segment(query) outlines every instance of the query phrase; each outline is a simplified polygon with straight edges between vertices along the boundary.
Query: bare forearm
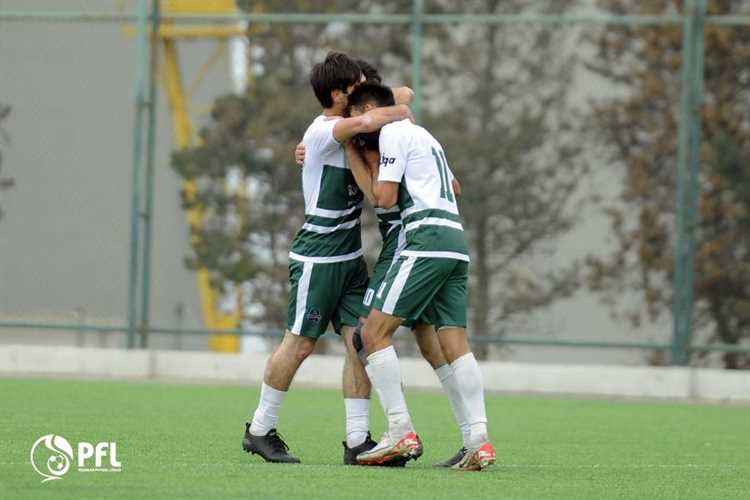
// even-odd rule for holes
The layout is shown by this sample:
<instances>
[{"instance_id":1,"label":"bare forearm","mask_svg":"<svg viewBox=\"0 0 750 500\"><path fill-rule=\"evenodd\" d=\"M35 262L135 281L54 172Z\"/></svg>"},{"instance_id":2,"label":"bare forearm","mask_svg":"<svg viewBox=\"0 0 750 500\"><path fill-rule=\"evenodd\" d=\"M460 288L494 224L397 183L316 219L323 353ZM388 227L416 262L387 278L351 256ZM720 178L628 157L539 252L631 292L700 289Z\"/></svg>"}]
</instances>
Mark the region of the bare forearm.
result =
<instances>
[{"instance_id":1,"label":"bare forearm","mask_svg":"<svg viewBox=\"0 0 750 500\"><path fill-rule=\"evenodd\" d=\"M388 205L387 201L388 195L387 191L390 183L383 183L378 180L379 174L379 161L374 164L370 163L370 171L372 175L372 188L375 201L375 206L388 209L391 208L392 204Z\"/></svg>"},{"instance_id":2,"label":"bare forearm","mask_svg":"<svg viewBox=\"0 0 750 500\"><path fill-rule=\"evenodd\" d=\"M380 194L380 187L378 179L379 173L379 166L375 168L370 168L371 179L372 189L374 201L374 206L379 207L378 198Z\"/></svg>"},{"instance_id":3,"label":"bare forearm","mask_svg":"<svg viewBox=\"0 0 750 500\"><path fill-rule=\"evenodd\" d=\"M340 143L344 143L356 135L362 133L368 133L378 130L384 125L396 121L408 118L414 120L408 105L398 105L373 109L360 116L341 119L336 122L333 131L334 138Z\"/></svg>"},{"instance_id":4,"label":"bare forearm","mask_svg":"<svg viewBox=\"0 0 750 500\"><path fill-rule=\"evenodd\" d=\"M393 106L374 108L363 115L363 119L362 130L358 133L364 133L373 132L380 129L386 124L413 117L409 107L403 104Z\"/></svg>"},{"instance_id":5,"label":"bare forearm","mask_svg":"<svg viewBox=\"0 0 750 500\"><path fill-rule=\"evenodd\" d=\"M372 188L372 192L373 198L372 202L375 207L379 206L377 201L377 197L375 192L379 185L378 179L379 175L380 153L376 150L366 150L362 152L361 157L364 161L367 168L368 175L370 175L370 181Z\"/></svg>"},{"instance_id":6,"label":"bare forearm","mask_svg":"<svg viewBox=\"0 0 750 500\"><path fill-rule=\"evenodd\" d=\"M364 160L359 152L351 144L347 144L345 149L349 166L357 184L372 205L376 207L376 201L373 193L372 176Z\"/></svg>"}]
</instances>

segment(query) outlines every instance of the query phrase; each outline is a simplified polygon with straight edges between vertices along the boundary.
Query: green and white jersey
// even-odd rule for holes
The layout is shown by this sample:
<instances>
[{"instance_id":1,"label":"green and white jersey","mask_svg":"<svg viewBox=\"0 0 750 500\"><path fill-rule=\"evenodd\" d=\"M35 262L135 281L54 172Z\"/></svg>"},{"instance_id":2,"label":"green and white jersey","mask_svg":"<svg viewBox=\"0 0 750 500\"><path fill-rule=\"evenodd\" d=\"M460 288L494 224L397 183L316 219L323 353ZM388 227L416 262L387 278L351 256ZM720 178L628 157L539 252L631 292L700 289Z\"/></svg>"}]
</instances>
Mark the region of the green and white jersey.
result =
<instances>
[{"instance_id":1,"label":"green and white jersey","mask_svg":"<svg viewBox=\"0 0 750 500\"><path fill-rule=\"evenodd\" d=\"M382 246L376 266L382 261L391 261L406 247L406 241L401 220L400 208L397 205L389 209L385 209L378 207L374 208L378 221L378 226L382 239Z\"/></svg>"},{"instance_id":2,"label":"green and white jersey","mask_svg":"<svg viewBox=\"0 0 750 500\"><path fill-rule=\"evenodd\" d=\"M302 170L302 179L305 204L305 221L293 240L290 252L291 259L303 262L323 263L340 262L354 259L362 256L360 223L363 195L346 163L344 148L336 140L333 135L333 129L338 118L328 119L322 115L314 120L305 133L302 141L306 149L305 160Z\"/></svg>"},{"instance_id":3,"label":"green and white jersey","mask_svg":"<svg viewBox=\"0 0 750 500\"><path fill-rule=\"evenodd\" d=\"M384 242L390 233L395 231L398 232L401 226L401 214L398 206L394 206L393 208L387 209L376 207L375 210L378 222L378 229Z\"/></svg>"},{"instance_id":4,"label":"green and white jersey","mask_svg":"<svg viewBox=\"0 0 750 500\"><path fill-rule=\"evenodd\" d=\"M381 156L380 163L379 181L400 182L398 198L406 244L400 256L450 258L469 262L469 254L461 219L452 186L453 175L448 165L442 146L428 131L407 119L386 125L381 129L379 143Z\"/></svg>"}]
</instances>

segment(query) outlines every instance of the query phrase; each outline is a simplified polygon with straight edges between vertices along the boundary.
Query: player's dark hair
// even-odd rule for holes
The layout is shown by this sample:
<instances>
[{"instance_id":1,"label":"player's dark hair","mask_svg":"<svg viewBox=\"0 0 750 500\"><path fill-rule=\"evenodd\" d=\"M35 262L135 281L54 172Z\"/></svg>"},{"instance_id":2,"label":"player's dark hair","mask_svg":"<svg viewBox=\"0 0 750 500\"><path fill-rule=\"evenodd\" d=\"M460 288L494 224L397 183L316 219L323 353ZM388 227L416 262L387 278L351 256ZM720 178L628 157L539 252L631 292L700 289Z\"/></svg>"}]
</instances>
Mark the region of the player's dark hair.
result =
<instances>
[{"instance_id":1,"label":"player's dark hair","mask_svg":"<svg viewBox=\"0 0 750 500\"><path fill-rule=\"evenodd\" d=\"M377 83L373 83L365 82L352 91L348 98L348 107L362 107L369 103L375 104L377 107L390 106L395 105L395 102L392 90L388 87Z\"/></svg>"},{"instance_id":2,"label":"player's dark hair","mask_svg":"<svg viewBox=\"0 0 750 500\"><path fill-rule=\"evenodd\" d=\"M310 76L310 83L317 98L324 108L329 108L333 106L333 100L330 92L336 90L346 92L349 87L359 82L361 78L362 73L358 64L343 53L333 51L328 53L324 61L313 66Z\"/></svg>"},{"instance_id":3,"label":"player's dark hair","mask_svg":"<svg viewBox=\"0 0 750 500\"><path fill-rule=\"evenodd\" d=\"M366 61L359 59L356 62L360 68L361 71L364 76L366 81L370 83L382 83L382 79L377 69Z\"/></svg>"},{"instance_id":4,"label":"player's dark hair","mask_svg":"<svg viewBox=\"0 0 750 500\"><path fill-rule=\"evenodd\" d=\"M377 131L366 133L361 133L356 135L351 139L356 148L362 151L370 150L371 151L379 151L379 140L380 130L375 130Z\"/></svg>"}]
</instances>

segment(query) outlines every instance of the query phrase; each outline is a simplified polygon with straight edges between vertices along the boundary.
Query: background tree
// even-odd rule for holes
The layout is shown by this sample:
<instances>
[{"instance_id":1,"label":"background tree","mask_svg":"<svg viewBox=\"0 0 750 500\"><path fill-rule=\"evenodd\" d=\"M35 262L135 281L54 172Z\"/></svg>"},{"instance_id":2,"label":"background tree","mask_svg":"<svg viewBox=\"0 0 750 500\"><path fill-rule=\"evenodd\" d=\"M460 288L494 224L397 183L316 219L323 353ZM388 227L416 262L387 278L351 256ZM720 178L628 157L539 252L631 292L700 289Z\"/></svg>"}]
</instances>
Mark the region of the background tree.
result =
<instances>
[{"instance_id":1,"label":"background tree","mask_svg":"<svg viewBox=\"0 0 750 500\"><path fill-rule=\"evenodd\" d=\"M603 142L610 144L609 158L620 171L625 181L617 201L607 207L617 244L616 250L609 256L590 259L590 285L606 298L634 290L643 297L642 303L629 313L636 326L644 319L655 321L670 314L672 295L676 170L676 146L679 122L679 99L682 34L679 26L609 26L591 39L598 53L591 67L596 73L625 89L620 97L600 101L593 108L592 118ZM702 341L736 344L750 337L750 125L747 120L750 101L750 29L709 26L705 30L705 96L699 203L699 221L696 228L695 297L694 330ZM681 0L601 0L598 6L615 13L661 14L684 10ZM709 0L708 14L749 13L750 5L747 1ZM722 357L726 368L750 368L750 357L729 352Z\"/></svg>"},{"instance_id":2,"label":"background tree","mask_svg":"<svg viewBox=\"0 0 750 500\"><path fill-rule=\"evenodd\" d=\"M3 126L3 121L7 118L10 113L11 109L9 106L0 103L0 144L7 144L9 141L9 137ZM8 189L14 185L14 180L11 178L2 177L3 157L2 150L0 150L0 192ZM0 221L3 217L3 211L1 206L0 209Z\"/></svg>"},{"instance_id":3,"label":"background tree","mask_svg":"<svg viewBox=\"0 0 750 500\"><path fill-rule=\"evenodd\" d=\"M328 25L281 25L254 26L250 40L250 84L245 94L221 96L215 101L209 123L200 130L200 146L173 154L172 165L184 179L198 179L198 192L195 197L183 192L183 205L186 209L198 204L204 212L203 226L193 234L193 245L185 263L191 268L204 267L210 271L215 288L242 286L247 292L249 317L270 327L283 328L286 323L288 283L288 249L294 235L302 223L304 214L299 167L293 163L293 151L312 119L320 113L320 107L309 85L309 72L313 64L324 57L328 50L345 47L352 54L379 54L379 58L367 57L373 63L388 67L383 58L388 58L392 74L404 71L397 62L407 50L403 39L395 34L393 26L355 26L332 23ZM270 2L237 2L241 8L283 12L320 11L320 3L295 0ZM340 1L325 7L325 11L355 11L371 7L367 1ZM379 11L396 11L402 1L378 6Z\"/></svg>"},{"instance_id":4,"label":"background tree","mask_svg":"<svg viewBox=\"0 0 750 500\"><path fill-rule=\"evenodd\" d=\"M436 27L432 33L438 43L425 58L425 78L428 83L426 101L430 111L426 119L427 126L445 146L450 166L464 186L459 206L466 223L472 253L471 274L472 334L497 335L504 333L507 320L522 316L572 294L579 286L578 265L574 262L561 267L552 267L543 261L554 252L558 238L569 231L575 222L575 195L582 175L587 169L574 125L577 118L570 96L575 60L571 47L577 36L575 32L535 25L516 27L501 25ZM571 6L571 2L546 2L485 0L461 5L469 13L512 14L535 12L558 13ZM451 2L440 3L449 9Z\"/></svg>"},{"instance_id":5,"label":"background tree","mask_svg":"<svg viewBox=\"0 0 750 500\"><path fill-rule=\"evenodd\" d=\"M450 164L465 187L460 206L466 220L472 254L472 332L479 334L502 334L499 322L541 308L571 294L578 286L576 265L553 269L539 262L554 252L556 239L572 227L577 178L586 168L572 123L576 118L570 100L573 61L571 47L575 33L529 26L522 27L462 25L428 28L423 53L425 124L445 146ZM190 260L214 270L218 281L249 282L260 319L274 326L283 326L286 314L287 248L303 217L298 167L291 161L292 149L319 108L306 80L310 69L330 49L339 49L377 65L387 84L409 84L410 42L408 25L356 25L333 23L325 25L270 25L251 37L253 78L245 95L218 98L210 124L202 132L203 146L175 155L174 165L182 175L201 177L199 201L216 217L206 219L206 234ZM339 0L331 9L340 12L410 12L411 0L379 2ZM539 10L538 2L485 0L461 7L476 13L515 13ZM226 176L238 167L248 180L249 195L243 207L239 198L226 193ZM290 1L264 3L264 11L318 10L321 4ZM368 231L365 237L371 260L379 250L380 237ZM451 1L430 3L431 13L451 9ZM557 2L540 10L557 13L571 2ZM244 265L223 267L216 264L226 260ZM239 218L245 222L233 226L229 223Z\"/></svg>"}]
</instances>

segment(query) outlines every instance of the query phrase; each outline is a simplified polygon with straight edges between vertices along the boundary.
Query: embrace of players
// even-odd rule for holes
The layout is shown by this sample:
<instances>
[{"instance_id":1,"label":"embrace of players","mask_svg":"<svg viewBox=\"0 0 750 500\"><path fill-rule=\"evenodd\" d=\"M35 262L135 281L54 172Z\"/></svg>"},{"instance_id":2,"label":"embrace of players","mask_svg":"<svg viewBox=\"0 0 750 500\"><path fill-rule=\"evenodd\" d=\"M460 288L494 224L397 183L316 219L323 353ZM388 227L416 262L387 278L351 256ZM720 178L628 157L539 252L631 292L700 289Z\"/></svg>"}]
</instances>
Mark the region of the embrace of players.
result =
<instances>
[{"instance_id":1,"label":"embrace of players","mask_svg":"<svg viewBox=\"0 0 750 500\"><path fill-rule=\"evenodd\" d=\"M482 375L465 336L469 255L456 200L460 188L451 171L441 144L426 130L414 123L408 104L413 94L407 87L393 89L383 86L375 68L362 61L356 61L342 53L332 52L311 70L310 84L324 111L309 126L295 155L301 160L305 219L292 243L289 255L290 288L287 329L280 344L267 361L258 405L245 431L242 448L271 462L299 463L276 430L279 412L297 370L330 324L342 337L347 349L342 377L346 416L343 464L399 467L423 454L423 445L413 425L403 393L398 357L391 338L401 324L412 329L422 354L433 367L445 391L464 442L456 454L435 466L467 471L479 471L495 462L495 452L488 436ZM370 277L362 256L360 219L364 197L375 207L384 246ZM369 400L372 386L376 389L389 425L379 443L369 433Z\"/></svg>"}]
</instances>

